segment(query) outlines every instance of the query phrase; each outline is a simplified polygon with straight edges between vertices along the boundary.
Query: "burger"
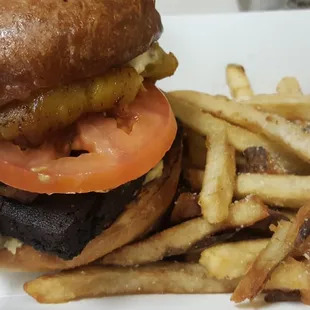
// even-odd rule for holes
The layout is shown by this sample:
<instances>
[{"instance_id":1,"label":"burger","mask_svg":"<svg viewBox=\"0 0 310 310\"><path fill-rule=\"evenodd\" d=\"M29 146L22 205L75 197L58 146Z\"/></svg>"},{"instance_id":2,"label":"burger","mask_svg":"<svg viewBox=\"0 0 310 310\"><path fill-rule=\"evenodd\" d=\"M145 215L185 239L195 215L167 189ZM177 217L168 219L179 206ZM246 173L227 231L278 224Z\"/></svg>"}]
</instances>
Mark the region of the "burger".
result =
<instances>
[{"instance_id":1,"label":"burger","mask_svg":"<svg viewBox=\"0 0 310 310\"><path fill-rule=\"evenodd\" d=\"M179 178L182 141L175 118L165 97L155 85L156 80L173 75L178 65L175 55L165 53L157 43L162 31L162 24L153 0L0 0L0 202L0 267L16 270L39 271L67 269L91 263L113 250L144 236L155 227L170 205L175 194Z\"/></svg>"}]
</instances>

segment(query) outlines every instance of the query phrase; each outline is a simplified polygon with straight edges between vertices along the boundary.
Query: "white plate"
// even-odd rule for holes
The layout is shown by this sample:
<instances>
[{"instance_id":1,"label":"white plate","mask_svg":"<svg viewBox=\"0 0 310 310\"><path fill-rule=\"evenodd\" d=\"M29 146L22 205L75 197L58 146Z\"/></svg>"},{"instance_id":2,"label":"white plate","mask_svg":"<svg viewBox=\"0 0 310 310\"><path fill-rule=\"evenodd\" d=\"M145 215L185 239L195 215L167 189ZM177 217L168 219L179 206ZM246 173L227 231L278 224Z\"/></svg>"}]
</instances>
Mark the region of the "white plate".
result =
<instances>
[{"instance_id":1,"label":"white plate","mask_svg":"<svg viewBox=\"0 0 310 310\"><path fill-rule=\"evenodd\" d=\"M214 13L235 12L239 11L238 0L218 0L214 1L202 0L190 0L192 1L184 0L156 0L156 6L162 15L170 15L193 14L201 14ZM271 0L264 0L269 1Z\"/></svg>"},{"instance_id":2,"label":"white plate","mask_svg":"<svg viewBox=\"0 0 310 310\"><path fill-rule=\"evenodd\" d=\"M255 90L259 92L272 92L280 78L286 75L293 75L298 77L305 92L310 92L310 10L301 12L281 12L263 13L193 16L164 17L165 33L161 41L162 45L167 49L173 51L179 58L180 66L175 76L161 83L160 86L165 89L194 89L214 93L229 94L225 81L225 67L227 63L234 62L243 64L247 69ZM24 274L2 273L0 277L0 309L23 309L27 310L43 309L68 310L75 309L79 310L87 308L94 310L98 309L129 310L145 310L172 309L185 310L192 309L197 310L204 309L256 309L257 305L275 309L296 309L296 304L285 304L266 306L259 301L251 305L242 305L237 308L229 302L229 296L224 295L160 296L136 296L108 298L74 302L65 305L49 306L39 305L23 293L22 284L27 279L31 279L34 275ZM304 308L301 304L297 308Z\"/></svg>"}]
</instances>

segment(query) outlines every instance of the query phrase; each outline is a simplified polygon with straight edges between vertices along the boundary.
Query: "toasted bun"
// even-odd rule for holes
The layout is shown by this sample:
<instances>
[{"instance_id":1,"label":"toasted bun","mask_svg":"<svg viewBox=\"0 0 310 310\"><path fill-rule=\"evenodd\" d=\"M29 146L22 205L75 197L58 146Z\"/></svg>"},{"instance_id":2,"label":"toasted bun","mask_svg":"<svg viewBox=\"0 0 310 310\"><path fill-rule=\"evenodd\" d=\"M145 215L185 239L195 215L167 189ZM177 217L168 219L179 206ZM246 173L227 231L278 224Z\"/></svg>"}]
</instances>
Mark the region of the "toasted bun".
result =
<instances>
[{"instance_id":1,"label":"toasted bun","mask_svg":"<svg viewBox=\"0 0 310 310\"><path fill-rule=\"evenodd\" d=\"M151 43L158 39L162 30L162 26L159 14L155 9L155 0L69 0L65 1L45 0L0 0L0 106L14 99L24 100L32 93L36 92L43 88L53 88L57 86L103 73L110 68L127 62L148 49Z\"/></svg>"},{"instance_id":2,"label":"toasted bun","mask_svg":"<svg viewBox=\"0 0 310 310\"><path fill-rule=\"evenodd\" d=\"M5 268L17 271L47 271L52 270L67 269L87 264L100 258L114 250L122 246L135 240L148 231L158 221L168 208L175 194L179 179L181 167L181 162L182 144L180 140L169 152L164 165L164 172L161 178L155 180L144 187L137 199L128 205L125 212L105 231L94 239L90 241L81 254L72 260L67 261L63 260L58 257L36 251L34 248L25 245L18 249L15 255L5 249L0 250L0 268Z\"/></svg>"}]
</instances>

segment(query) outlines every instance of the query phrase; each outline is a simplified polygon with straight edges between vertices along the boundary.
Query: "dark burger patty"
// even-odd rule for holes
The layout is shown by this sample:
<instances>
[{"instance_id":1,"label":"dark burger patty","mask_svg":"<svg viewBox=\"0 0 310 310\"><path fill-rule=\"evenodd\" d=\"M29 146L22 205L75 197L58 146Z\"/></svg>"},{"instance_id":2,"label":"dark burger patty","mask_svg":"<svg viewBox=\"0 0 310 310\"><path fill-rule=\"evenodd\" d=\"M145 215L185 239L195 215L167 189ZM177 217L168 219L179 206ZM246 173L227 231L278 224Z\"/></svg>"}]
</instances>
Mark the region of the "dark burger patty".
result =
<instances>
[{"instance_id":1,"label":"dark burger patty","mask_svg":"<svg viewBox=\"0 0 310 310\"><path fill-rule=\"evenodd\" d=\"M12 237L20 240L24 243L33 247L39 251L53 254L65 260L69 260L80 254L87 244L104 230L108 228L124 210L127 204L134 200L139 193L146 176L144 176L134 181L129 182L105 194L96 193L78 194L69 194L39 195L33 202L26 204L20 202L0 195L0 234L4 236ZM178 132L171 148L163 158L164 162L169 158L169 153L175 148L179 149L183 138L183 129L178 122Z\"/></svg>"},{"instance_id":2,"label":"dark burger patty","mask_svg":"<svg viewBox=\"0 0 310 310\"><path fill-rule=\"evenodd\" d=\"M39 195L37 199L31 204L26 204L1 196L0 197L0 235L16 238L40 251L54 254L66 260L69 260L80 254L88 242L101 233L104 229L108 228L123 211L126 205L134 199L142 185L144 177L137 180L130 182L104 194L97 193L77 194L61 195L57 194L49 196L45 195Z\"/></svg>"}]
</instances>

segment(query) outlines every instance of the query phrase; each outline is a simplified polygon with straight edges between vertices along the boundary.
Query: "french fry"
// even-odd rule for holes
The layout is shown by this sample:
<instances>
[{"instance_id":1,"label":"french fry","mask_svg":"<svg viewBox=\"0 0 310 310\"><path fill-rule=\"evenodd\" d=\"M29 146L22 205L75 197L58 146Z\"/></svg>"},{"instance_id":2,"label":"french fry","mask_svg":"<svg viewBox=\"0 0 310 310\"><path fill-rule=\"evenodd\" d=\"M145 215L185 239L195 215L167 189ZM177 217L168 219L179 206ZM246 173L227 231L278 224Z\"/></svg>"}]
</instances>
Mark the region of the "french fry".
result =
<instances>
[{"instance_id":1,"label":"french fry","mask_svg":"<svg viewBox=\"0 0 310 310\"><path fill-rule=\"evenodd\" d=\"M236 180L234 193L237 198L243 198L250 194L254 194L261 198L266 204L279 207L286 207L292 209L300 208L302 206L310 200L310 176L279 175L243 173L237 176ZM202 186L204 171L197 169L186 169L184 175L185 179L189 182L194 190L199 191L201 190ZM291 218L295 215L290 213L288 218Z\"/></svg>"},{"instance_id":2,"label":"french fry","mask_svg":"<svg viewBox=\"0 0 310 310\"><path fill-rule=\"evenodd\" d=\"M181 120L185 124L200 134L206 136L215 131L222 126L226 127L229 140L230 143L237 151L242 152L251 147L255 147L260 146L264 147L280 167L282 167L284 173L290 173L303 175L309 173L310 169L308 164L301 160L296 156L288 151L280 145L270 141L266 138L260 135L251 132L245 129L232 125L229 123L213 116L211 114L202 112L200 108L194 106L187 97L183 98L183 94L172 92L166 94L167 97L177 118Z\"/></svg>"},{"instance_id":3,"label":"french fry","mask_svg":"<svg viewBox=\"0 0 310 310\"><path fill-rule=\"evenodd\" d=\"M285 301L301 301L305 304L309 305L310 290L310 276L309 263L305 262L297 261L291 257L289 257L276 268L273 272L270 279L266 284L264 291L268 292L265 298L266 302Z\"/></svg>"},{"instance_id":4,"label":"french fry","mask_svg":"<svg viewBox=\"0 0 310 310\"><path fill-rule=\"evenodd\" d=\"M299 126L301 127L304 132L309 134L310 132L310 121L304 120L300 120L301 119L297 120L293 120L293 124L294 123Z\"/></svg>"},{"instance_id":5,"label":"french fry","mask_svg":"<svg viewBox=\"0 0 310 310\"><path fill-rule=\"evenodd\" d=\"M277 86L277 92L280 94L290 94L301 95L303 94L299 83L297 79L294 77L285 77L281 79Z\"/></svg>"},{"instance_id":6,"label":"french fry","mask_svg":"<svg viewBox=\"0 0 310 310\"><path fill-rule=\"evenodd\" d=\"M285 291L287 290L291 291L296 290L310 290L310 279L309 266L308 262L294 260L292 257L289 257L282 262L278 266L272 273L269 281L266 283L265 290L272 290L276 289Z\"/></svg>"},{"instance_id":7,"label":"french fry","mask_svg":"<svg viewBox=\"0 0 310 310\"><path fill-rule=\"evenodd\" d=\"M203 240L197 244L195 248L192 249L188 252L181 255L176 258L179 259L183 262L193 262L197 263L199 262L201 253L206 249L212 246L226 242L233 239L238 233L238 229L234 230L230 230L218 233L207 239Z\"/></svg>"},{"instance_id":8,"label":"french fry","mask_svg":"<svg viewBox=\"0 0 310 310\"><path fill-rule=\"evenodd\" d=\"M171 215L170 220L172 224L178 224L187 220L197 217L201 216L201 209L197 202L198 198L196 194L185 192L186 193L181 193L177 200L176 201L173 209Z\"/></svg>"},{"instance_id":9,"label":"french fry","mask_svg":"<svg viewBox=\"0 0 310 310\"><path fill-rule=\"evenodd\" d=\"M185 263L161 262L159 263L137 267L129 267L125 268L121 267L85 266L80 268L62 272L55 274L42 276L25 284L24 288L27 293L41 303L62 303L85 298L89 298L135 294L198 294L221 293L229 293L233 291L238 284L239 279L228 280L224 279L221 280L210 277L204 267L195 263ZM275 290L292 291L297 289L301 291L303 301L307 302L309 283L309 275L308 268L305 264L292 260L287 260L284 266L280 266L275 270L266 286L266 290Z\"/></svg>"},{"instance_id":10,"label":"french fry","mask_svg":"<svg viewBox=\"0 0 310 310\"><path fill-rule=\"evenodd\" d=\"M245 275L260 252L267 246L269 239L258 239L256 240L248 240L244 241L220 244L209 248L205 250L201 253L201 257L199 263L205 267L209 275L218 279L235 279Z\"/></svg>"},{"instance_id":11,"label":"french fry","mask_svg":"<svg viewBox=\"0 0 310 310\"><path fill-rule=\"evenodd\" d=\"M243 166L243 173L258 173L279 174L283 174L284 172L283 170L263 147L259 146L260 147L251 147L247 149L243 152L245 162Z\"/></svg>"},{"instance_id":12,"label":"french fry","mask_svg":"<svg viewBox=\"0 0 310 310\"><path fill-rule=\"evenodd\" d=\"M254 94L250 84L250 82L246 74L244 67L234 64L229 64L226 68L226 80L229 87L232 98L234 98L240 100L246 99L253 96Z\"/></svg>"},{"instance_id":13,"label":"french fry","mask_svg":"<svg viewBox=\"0 0 310 310\"><path fill-rule=\"evenodd\" d=\"M301 300L304 304L309 305L310 305L310 292L309 287L308 289L302 290L301 293ZM308 271L309 273L309 270Z\"/></svg>"},{"instance_id":14,"label":"french fry","mask_svg":"<svg viewBox=\"0 0 310 310\"><path fill-rule=\"evenodd\" d=\"M305 305L310 305L310 274L309 263L308 261L304 262L297 261L290 257L289 257L276 268L272 274L270 280L268 281L264 290L268 292L270 291L272 292L276 291L277 292L282 291L285 298L285 293L293 293L294 297L294 291L296 297L294 301L298 301L301 300ZM275 301L282 301L280 300L272 300Z\"/></svg>"},{"instance_id":15,"label":"french fry","mask_svg":"<svg viewBox=\"0 0 310 310\"><path fill-rule=\"evenodd\" d=\"M256 95L247 100L242 101L242 103L252 106L259 110L276 114L281 116L287 119L292 120L299 119L309 121L310 119L310 96L294 94L270 94L266 95Z\"/></svg>"},{"instance_id":16,"label":"french fry","mask_svg":"<svg viewBox=\"0 0 310 310\"><path fill-rule=\"evenodd\" d=\"M200 241L205 240L217 232L223 231L227 229L250 226L259 221L269 216L269 210L262 204L260 200L253 196L232 204L230 208L228 219L224 223L212 225L202 218L193 219L170 228L156 234L142 241L125 246L103 257L101 263L107 265L134 266L159 261L166 257L174 255L179 255L188 252L197 245Z\"/></svg>"},{"instance_id":17,"label":"french fry","mask_svg":"<svg viewBox=\"0 0 310 310\"><path fill-rule=\"evenodd\" d=\"M214 98L227 101L231 101L230 100L227 96L221 95L218 94L218 95L213 96Z\"/></svg>"},{"instance_id":18,"label":"french fry","mask_svg":"<svg viewBox=\"0 0 310 310\"><path fill-rule=\"evenodd\" d=\"M209 277L204 268L200 264L182 263L164 263L160 263L133 268L93 266L87 266L77 269L58 273L58 274L42 276L25 284L24 288L27 293L41 303L62 303L83 298L89 298L118 295L139 294L185 294L228 293L233 291L239 280L219 280Z\"/></svg>"},{"instance_id":19,"label":"french fry","mask_svg":"<svg viewBox=\"0 0 310 310\"><path fill-rule=\"evenodd\" d=\"M294 250L292 255L295 257L303 257L307 259L308 260L310 260L310 237L307 237L306 240L297 247Z\"/></svg>"},{"instance_id":20,"label":"french fry","mask_svg":"<svg viewBox=\"0 0 310 310\"><path fill-rule=\"evenodd\" d=\"M232 201L235 178L235 149L229 144L225 126L221 128L207 137L208 152L203 183L199 199L199 205L201 206L203 217L213 224L222 222L227 219L229 212L229 207Z\"/></svg>"},{"instance_id":21,"label":"french fry","mask_svg":"<svg viewBox=\"0 0 310 310\"><path fill-rule=\"evenodd\" d=\"M301 301L301 292L298 290L289 291L273 290L268 290L270 291L266 291L266 293L264 297L264 299L266 303L285 302L296 302Z\"/></svg>"},{"instance_id":22,"label":"french fry","mask_svg":"<svg viewBox=\"0 0 310 310\"><path fill-rule=\"evenodd\" d=\"M309 236L309 229L307 229L305 235L305 227L309 226L308 222L310 219L310 206L304 206L298 211L295 221L291 222L280 221L274 234L265 248L261 251L245 276L241 280L234 292L231 299L236 302L241 302L248 298L251 300L259 294L259 292L263 290L264 286L272 272L293 250L295 246L297 246L303 242Z\"/></svg>"},{"instance_id":23,"label":"french fry","mask_svg":"<svg viewBox=\"0 0 310 310\"><path fill-rule=\"evenodd\" d=\"M237 302L241 302L248 298L251 300L259 294L267 280L267 278L280 262L288 255L291 250L285 239L289 232L291 228L290 222L280 221L278 227L270 241L267 245L259 254L244 277L242 279L235 290L232 296L231 300ZM286 247L283 250L282 247Z\"/></svg>"},{"instance_id":24,"label":"french fry","mask_svg":"<svg viewBox=\"0 0 310 310\"><path fill-rule=\"evenodd\" d=\"M300 208L303 205L310 200L310 176L277 175L242 173L237 176L236 180L234 193L236 197L243 198L250 194L254 194L261 198L266 204L279 207L286 207L292 209ZM184 176L194 190L200 191L202 187L204 172L198 169L185 169ZM291 210L288 215L290 219L295 216ZM281 212L285 212L282 209Z\"/></svg>"},{"instance_id":25,"label":"french fry","mask_svg":"<svg viewBox=\"0 0 310 310\"><path fill-rule=\"evenodd\" d=\"M227 102L223 100L218 100L210 99L210 96L199 92L191 91L177 91L170 93L174 97L183 99L189 102L198 108L213 115L254 132L263 134L272 140L280 143L296 155L307 162L310 162L310 135L304 132L299 126L294 124L280 116L259 111L248 104L242 104L235 102Z\"/></svg>"},{"instance_id":26,"label":"french fry","mask_svg":"<svg viewBox=\"0 0 310 310\"><path fill-rule=\"evenodd\" d=\"M262 95L254 96L253 92L250 87L250 84L243 67L236 65L229 65L226 70L228 76L228 71L230 71L231 79L238 81L238 75L239 74L241 78L239 78L244 83L240 85L240 91L245 93L241 96L232 96L236 99L251 99L242 103L248 103L253 105L257 108L262 110L280 115L288 119L307 119L310 108L310 96L306 97L302 96L302 92L299 83L295 77L284 77L279 83L277 87L277 91L280 96L275 95ZM298 97L293 97L292 95L296 95ZM232 91L232 86L230 86L230 87Z\"/></svg>"},{"instance_id":27,"label":"french fry","mask_svg":"<svg viewBox=\"0 0 310 310\"><path fill-rule=\"evenodd\" d=\"M198 264L186 263L161 262L155 264L132 268L92 266L87 266L51 275L42 276L25 284L24 288L27 293L41 303L62 303L83 298L90 298L108 296L135 294L198 294L221 293L228 293L232 292L239 282L239 279L230 280L224 279L221 280L210 277L204 267ZM301 292L302 298L307 296L310 283L309 274L309 270L306 264L290 259L275 269L270 280L266 285L266 290L279 290L286 292L297 290Z\"/></svg>"},{"instance_id":28,"label":"french fry","mask_svg":"<svg viewBox=\"0 0 310 310\"><path fill-rule=\"evenodd\" d=\"M261 198L266 204L282 207L293 208L299 208L310 201L310 176L280 175L256 174L241 174L236 178L235 194L237 198L242 198L250 194L254 194Z\"/></svg>"},{"instance_id":29,"label":"french fry","mask_svg":"<svg viewBox=\"0 0 310 310\"><path fill-rule=\"evenodd\" d=\"M205 267L209 275L218 279L237 279L245 275L261 251L265 248L268 243L269 239L262 239L258 240L251 240L232 243L226 243L214 246L203 251L199 262ZM264 291L279 292L285 293L298 291L299 301L300 297L307 296L307 292L310 288L310 275L308 262L297 261L291 257L288 257L275 268L265 286Z\"/></svg>"}]
</instances>

